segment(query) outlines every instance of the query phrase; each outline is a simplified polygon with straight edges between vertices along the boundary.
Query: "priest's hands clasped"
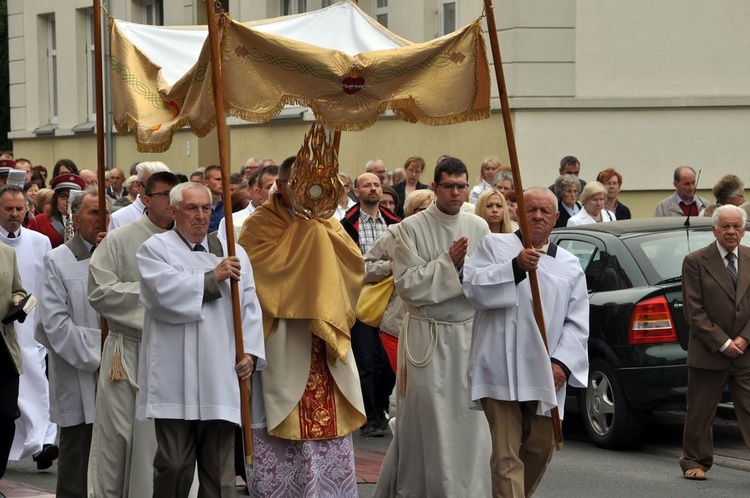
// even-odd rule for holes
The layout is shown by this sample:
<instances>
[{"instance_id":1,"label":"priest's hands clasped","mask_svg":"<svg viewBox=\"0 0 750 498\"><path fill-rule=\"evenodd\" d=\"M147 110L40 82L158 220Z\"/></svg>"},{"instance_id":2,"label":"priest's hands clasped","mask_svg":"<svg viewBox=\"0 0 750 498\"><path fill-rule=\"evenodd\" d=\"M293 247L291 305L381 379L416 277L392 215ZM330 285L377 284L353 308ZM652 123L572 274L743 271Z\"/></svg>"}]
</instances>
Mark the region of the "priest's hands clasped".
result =
<instances>
[{"instance_id":1,"label":"priest's hands clasped","mask_svg":"<svg viewBox=\"0 0 750 498\"><path fill-rule=\"evenodd\" d=\"M216 277L217 282L221 282L229 278L236 280L240 279L241 266L239 258L235 256L231 256L222 260L213 270Z\"/></svg>"},{"instance_id":2,"label":"priest's hands clasped","mask_svg":"<svg viewBox=\"0 0 750 498\"><path fill-rule=\"evenodd\" d=\"M517 258L517 262L521 270L527 272L532 270L536 270L538 266L538 262L541 256L540 252L532 248L526 248L519 252Z\"/></svg>"},{"instance_id":3,"label":"priest's hands clasped","mask_svg":"<svg viewBox=\"0 0 750 498\"><path fill-rule=\"evenodd\" d=\"M450 257L453 263L457 270L460 270L462 267L467 254L468 246L468 237L462 237L457 240L453 241L448 251Z\"/></svg>"}]
</instances>

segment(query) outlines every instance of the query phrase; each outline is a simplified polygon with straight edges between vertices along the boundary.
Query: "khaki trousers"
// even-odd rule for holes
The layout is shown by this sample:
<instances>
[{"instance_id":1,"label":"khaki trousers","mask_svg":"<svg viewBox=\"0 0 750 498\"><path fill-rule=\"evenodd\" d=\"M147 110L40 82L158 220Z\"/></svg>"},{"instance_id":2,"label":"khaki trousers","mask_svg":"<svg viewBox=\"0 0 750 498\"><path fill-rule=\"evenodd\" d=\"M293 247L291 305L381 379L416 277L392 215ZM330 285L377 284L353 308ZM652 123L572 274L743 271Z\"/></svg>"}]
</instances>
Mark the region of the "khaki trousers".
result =
<instances>
[{"instance_id":1,"label":"khaki trousers","mask_svg":"<svg viewBox=\"0 0 750 498\"><path fill-rule=\"evenodd\" d=\"M492 486L492 494L494 498L519 498L530 497L536 489L551 459L554 446L554 432L550 417L536 415L537 401L529 402L504 401L488 398L482 398L481 403L490 428L492 443L492 452L490 462Z\"/></svg>"},{"instance_id":2,"label":"khaki trousers","mask_svg":"<svg viewBox=\"0 0 750 498\"><path fill-rule=\"evenodd\" d=\"M196 420L154 419L157 444L157 450L154 460L154 479L153 494L154 498L184 498L189 495L197 464L199 484L198 497L203 498L236 498L234 459L235 423L219 420L200 421Z\"/></svg>"},{"instance_id":3,"label":"khaki trousers","mask_svg":"<svg viewBox=\"0 0 750 498\"><path fill-rule=\"evenodd\" d=\"M85 498L87 494L87 473L92 434L93 424L83 424L59 428L59 443L58 476L56 487L56 498Z\"/></svg>"}]
</instances>

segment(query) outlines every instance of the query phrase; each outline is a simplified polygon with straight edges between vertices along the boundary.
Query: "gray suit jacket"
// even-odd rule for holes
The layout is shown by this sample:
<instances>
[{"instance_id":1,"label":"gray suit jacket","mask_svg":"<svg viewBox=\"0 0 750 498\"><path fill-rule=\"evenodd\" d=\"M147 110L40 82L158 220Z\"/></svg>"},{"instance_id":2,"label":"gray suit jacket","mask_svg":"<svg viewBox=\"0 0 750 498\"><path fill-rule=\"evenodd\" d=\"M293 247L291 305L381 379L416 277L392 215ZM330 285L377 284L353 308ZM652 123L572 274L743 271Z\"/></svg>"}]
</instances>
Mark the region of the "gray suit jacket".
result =
<instances>
[{"instance_id":1,"label":"gray suit jacket","mask_svg":"<svg viewBox=\"0 0 750 498\"><path fill-rule=\"evenodd\" d=\"M655 217L662 217L685 216L680 208L679 203L675 198L673 194L671 196L665 199L658 204L655 211ZM709 206L710 204L707 200L699 196L695 196L696 200L698 213Z\"/></svg>"},{"instance_id":2,"label":"gray suit jacket","mask_svg":"<svg viewBox=\"0 0 750 498\"><path fill-rule=\"evenodd\" d=\"M750 248L740 245L738 249L738 282L735 290L716 244L711 245L685 256L682 269L684 310L690 329L687 364L692 367L714 370L728 369L732 365L750 367L750 354L745 354L733 359L729 358L718 350L728 341L740 335L750 341Z\"/></svg>"},{"instance_id":3,"label":"gray suit jacket","mask_svg":"<svg viewBox=\"0 0 750 498\"><path fill-rule=\"evenodd\" d=\"M10 307L12 298L18 296L25 296L27 292L23 289L19 271L17 265L16 251L5 244L0 243L0 318L6 315ZM19 376L22 372L21 354L13 322L4 326L0 321L0 332L14 364Z\"/></svg>"}]
</instances>

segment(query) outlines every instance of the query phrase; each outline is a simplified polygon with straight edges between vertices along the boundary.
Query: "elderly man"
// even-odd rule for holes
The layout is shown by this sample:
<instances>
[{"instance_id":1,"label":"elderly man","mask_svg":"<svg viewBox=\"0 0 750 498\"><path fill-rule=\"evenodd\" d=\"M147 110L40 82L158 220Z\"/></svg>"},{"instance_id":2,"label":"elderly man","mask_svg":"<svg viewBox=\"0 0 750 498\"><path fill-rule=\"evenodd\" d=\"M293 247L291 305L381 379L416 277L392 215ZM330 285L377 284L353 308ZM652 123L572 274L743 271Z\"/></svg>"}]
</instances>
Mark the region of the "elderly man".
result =
<instances>
[{"instance_id":1,"label":"elderly man","mask_svg":"<svg viewBox=\"0 0 750 498\"><path fill-rule=\"evenodd\" d=\"M710 203L705 199L696 195L697 182L695 170L689 166L680 166L675 169L673 177L673 184L675 188L675 192L670 196L659 203L656 208L654 216L659 217L684 216L698 216L701 211L708 207Z\"/></svg>"},{"instance_id":2,"label":"elderly man","mask_svg":"<svg viewBox=\"0 0 750 498\"><path fill-rule=\"evenodd\" d=\"M141 275L141 302L145 307L144 325L139 376L142 380L137 403L137 417L154 419L158 448L154 463L154 496L186 496L192 484L195 466L197 462L201 496L232 497L236 496L233 461L235 425L240 423L240 387L236 378L246 381L254 370L265 368L261 313L255 290L252 268L245 252L238 247L237 256L226 257L227 248L215 235L207 236L212 207L211 193L207 187L192 183L184 183L175 187L170 194L170 205L175 224L173 231L155 235L145 242L136 254ZM235 364L236 357L230 279L238 281L244 346L240 361Z\"/></svg>"},{"instance_id":3,"label":"elderly man","mask_svg":"<svg viewBox=\"0 0 750 498\"><path fill-rule=\"evenodd\" d=\"M367 161L366 166L366 173L371 173L377 176L380 182L381 186L387 186L387 170L385 165L382 159L372 159Z\"/></svg>"},{"instance_id":4,"label":"elderly man","mask_svg":"<svg viewBox=\"0 0 750 498\"><path fill-rule=\"evenodd\" d=\"M379 476L376 496L488 496L491 481L485 467L490 454L489 432L480 414L467 409L470 402L467 373L474 310L463 294L461 279L465 259L490 229L482 218L461 211L469 185L466 165L459 159L450 157L436 165L432 187L437 199L429 208L402 221L397 230L393 262L394 283L407 309L399 343L399 371L396 420L392 427L394 435Z\"/></svg>"},{"instance_id":5,"label":"elderly man","mask_svg":"<svg viewBox=\"0 0 750 498\"><path fill-rule=\"evenodd\" d=\"M94 188L78 194L71 201L71 213L77 234L69 241L46 254L44 260L44 280L39 295L35 331L35 338L48 349L51 421L59 425L59 460L56 493L57 497L77 497L86 496L87 471L95 407L96 374L99 368L101 344L101 326L100 317L88 302L85 283L87 279L90 256L105 234L102 230L106 225L100 226L98 194Z\"/></svg>"},{"instance_id":6,"label":"elderly man","mask_svg":"<svg viewBox=\"0 0 750 498\"><path fill-rule=\"evenodd\" d=\"M15 433L15 421L20 415L18 404L19 388L19 377L23 372L21 354L13 322L6 324L0 323L0 332L2 336L0 343L0 479L4 476ZM23 289L15 251L4 244L0 244L0 267L4 269L0 276L0 317L4 317L8 312L11 306L17 306L27 294Z\"/></svg>"},{"instance_id":7,"label":"elderly man","mask_svg":"<svg viewBox=\"0 0 750 498\"><path fill-rule=\"evenodd\" d=\"M354 308L362 286L364 267L361 253L336 219L308 220L293 214L289 182L295 158L291 156L282 163L276 185L278 191L249 217L243 227L239 242L246 250L253 264L260 303L263 311L268 368L253 378L253 439L258 455L249 474L248 486L258 495L267 495L271 489L279 496L297 496L302 488L311 494L325 494L329 496L357 496L351 433L366 422L356 364L350 346L350 328L353 324Z\"/></svg>"},{"instance_id":8,"label":"elderly man","mask_svg":"<svg viewBox=\"0 0 750 498\"><path fill-rule=\"evenodd\" d=\"M750 333L750 249L739 244L745 232L747 218L744 210L733 205L717 207L713 214L713 231L716 242L687 255L683 261L682 271L684 312L689 325L687 405L683 439L683 450L679 462L685 478L693 480L704 480L713 463L712 421L725 386L728 384L738 423L746 446L750 448L750 355L747 350Z\"/></svg>"},{"instance_id":9,"label":"elderly man","mask_svg":"<svg viewBox=\"0 0 750 498\"><path fill-rule=\"evenodd\" d=\"M111 216L108 231L112 231L116 228L124 226L140 219L146 208L142 194L138 195L133 203L114 212ZM144 162L137 164L136 168L139 185L144 188L151 174L163 171L169 171L169 168L162 162L156 161L154 162Z\"/></svg>"},{"instance_id":10,"label":"elderly man","mask_svg":"<svg viewBox=\"0 0 750 498\"><path fill-rule=\"evenodd\" d=\"M240 170L240 173L245 180L249 180L249 178L259 170L259 160L253 157L247 159L247 160Z\"/></svg>"},{"instance_id":11,"label":"elderly man","mask_svg":"<svg viewBox=\"0 0 750 498\"><path fill-rule=\"evenodd\" d=\"M588 369L587 349L589 308L585 277L577 258L548 240L558 215L556 196L547 189L536 187L524 192L532 248L524 248L520 233L487 235L465 263L463 285L465 294L475 308L469 375L472 401L477 409L482 409L489 424L493 445L490 463L493 497L524 497L532 494L543 476L554 449L554 435L550 415L552 408L558 407L562 416L567 384L580 388L586 388ZM531 270L536 272L542 297L542 307L549 347L548 354L536 324L528 274Z\"/></svg>"},{"instance_id":12,"label":"elderly man","mask_svg":"<svg viewBox=\"0 0 750 498\"><path fill-rule=\"evenodd\" d=\"M140 277L135 255L141 244L153 235L168 230L173 224L169 202L169 192L179 182L175 175L165 170L152 174L145 185L143 201L148 211L138 220L110 233L102 242L92 256L89 267L88 296L92 307L107 318L110 330L104 345L98 384L91 453L88 474L88 488L94 496L124 496L140 497L152 495L153 460L156 450L153 422L135 422L135 398L139 387L138 368L144 309L139 300L141 292Z\"/></svg>"},{"instance_id":13,"label":"elderly man","mask_svg":"<svg viewBox=\"0 0 750 498\"><path fill-rule=\"evenodd\" d=\"M15 325L23 361L24 371L20 378L19 393L19 404L21 416L16 422L16 433L10 455L10 460L20 460L33 455L39 470L49 468L58 455L58 448L55 444L57 428L50 420L49 405L49 384L45 374L45 348L34 339L33 327L36 310L32 310L25 321ZM23 228L22 224L27 208L27 201L23 188L13 185L0 186L0 244L4 244L14 249L17 255L18 268L26 291L31 294L37 294L43 282L43 259L45 254L51 250L50 239L39 233Z\"/></svg>"},{"instance_id":14,"label":"elderly man","mask_svg":"<svg viewBox=\"0 0 750 498\"><path fill-rule=\"evenodd\" d=\"M126 197L128 193L127 189L123 188L123 183L125 179L122 169L118 168L112 168L109 172L109 181L110 183L105 192L107 196L115 200L121 197Z\"/></svg>"}]
</instances>

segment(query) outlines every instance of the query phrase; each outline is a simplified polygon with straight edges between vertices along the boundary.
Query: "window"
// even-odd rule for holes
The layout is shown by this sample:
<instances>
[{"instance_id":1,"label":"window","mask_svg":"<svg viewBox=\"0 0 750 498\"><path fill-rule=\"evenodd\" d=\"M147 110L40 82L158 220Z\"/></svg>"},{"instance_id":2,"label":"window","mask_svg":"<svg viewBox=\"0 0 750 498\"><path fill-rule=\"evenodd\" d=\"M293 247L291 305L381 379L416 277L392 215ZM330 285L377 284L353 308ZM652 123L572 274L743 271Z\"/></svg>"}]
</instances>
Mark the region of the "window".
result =
<instances>
[{"instance_id":1,"label":"window","mask_svg":"<svg viewBox=\"0 0 750 498\"><path fill-rule=\"evenodd\" d=\"M448 34L456 30L458 26L458 1L440 0L438 20L439 30L438 35L441 36Z\"/></svg>"},{"instance_id":2,"label":"window","mask_svg":"<svg viewBox=\"0 0 750 498\"><path fill-rule=\"evenodd\" d=\"M163 25L163 0L142 0L142 23L150 25Z\"/></svg>"},{"instance_id":3,"label":"window","mask_svg":"<svg viewBox=\"0 0 750 498\"><path fill-rule=\"evenodd\" d=\"M47 20L47 55L48 77L49 107L49 120L50 124L57 124L58 120L58 108L57 89L58 85L57 70L57 56L56 33L56 25L54 16L49 16Z\"/></svg>"},{"instance_id":4,"label":"window","mask_svg":"<svg viewBox=\"0 0 750 498\"><path fill-rule=\"evenodd\" d=\"M388 27L388 0L376 0L374 12L376 21L386 28Z\"/></svg>"},{"instance_id":5,"label":"window","mask_svg":"<svg viewBox=\"0 0 750 498\"><path fill-rule=\"evenodd\" d=\"M306 0L280 0L280 15L289 15L302 13L306 12Z\"/></svg>"},{"instance_id":6,"label":"window","mask_svg":"<svg viewBox=\"0 0 750 498\"><path fill-rule=\"evenodd\" d=\"M92 122L96 120L96 88L95 65L95 39L94 26L93 9L86 9L86 53L87 75L87 120Z\"/></svg>"}]
</instances>

